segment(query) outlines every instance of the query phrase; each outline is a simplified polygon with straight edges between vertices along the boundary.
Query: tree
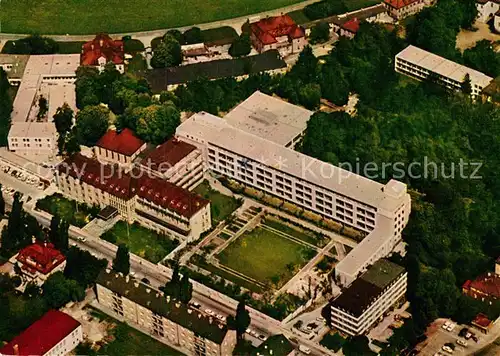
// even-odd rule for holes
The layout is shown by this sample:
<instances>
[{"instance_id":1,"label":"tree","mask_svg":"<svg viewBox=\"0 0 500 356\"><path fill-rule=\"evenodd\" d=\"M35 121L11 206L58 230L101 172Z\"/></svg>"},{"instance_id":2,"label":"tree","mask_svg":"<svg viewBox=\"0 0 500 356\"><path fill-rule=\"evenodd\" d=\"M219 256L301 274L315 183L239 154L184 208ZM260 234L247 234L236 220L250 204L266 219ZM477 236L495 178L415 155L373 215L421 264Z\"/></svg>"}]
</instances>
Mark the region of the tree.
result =
<instances>
[{"instance_id":1,"label":"tree","mask_svg":"<svg viewBox=\"0 0 500 356\"><path fill-rule=\"evenodd\" d=\"M166 294L170 296L175 299L181 298L180 297L180 283L181 281L179 271L180 267L178 263L174 262L172 277L170 281L166 282L166 283L163 290L165 294Z\"/></svg>"},{"instance_id":2,"label":"tree","mask_svg":"<svg viewBox=\"0 0 500 356\"><path fill-rule=\"evenodd\" d=\"M113 261L113 269L117 272L125 274L123 275L128 275L130 271L130 258L129 251L128 247L124 244L120 244L118 247L115 259Z\"/></svg>"},{"instance_id":3,"label":"tree","mask_svg":"<svg viewBox=\"0 0 500 356\"><path fill-rule=\"evenodd\" d=\"M183 35L180 31L176 29L173 29L166 32L165 36L168 35L174 37L180 44L184 44L185 42Z\"/></svg>"},{"instance_id":4,"label":"tree","mask_svg":"<svg viewBox=\"0 0 500 356\"><path fill-rule=\"evenodd\" d=\"M2 232L2 250L11 252L16 250L30 242L29 239L26 239L25 228L25 223L24 218L25 214L22 206L23 204L20 200L20 195L18 191L14 195L14 199L11 211L9 215L8 223Z\"/></svg>"},{"instance_id":5,"label":"tree","mask_svg":"<svg viewBox=\"0 0 500 356\"><path fill-rule=\"evenodd\" d=\"M76 105L80 110L86 107L86 106L97 105L101 102L100 99L99 74L99 70L92 66L79 66L76 72L75 88L76 94Z\"/></svg>"},{"instance_id":6,"label":"tree","mask_svg":"<svg viewBox=\"0 0 500 356\"><path fill-rule=\"evenodd\" d=\"M472 87L470 78L469 74L466 74L461 85L461 89L463 93L467 95L471 95L472 91Z\"/></svg>"},{"instance_id":7,"label":"tree","mask_svg":"<svg viewBox=\"0 0 500 356\"><path fill-rule=\"evenodd\" d=\"M242 33L239 37L234 40L229 49L229 54L233 57L240 57L248 55L251 51L251 43L250 38L248 34Z\"/></svg>"},{"instance_id":8,"label":"tree","mask_svg":"<svg viewBox=\"0 0 500 356\"><path fill-rule=\"evenodd\" d=\"M299 89L299 103L305 107L312 110L316 109L319 106L321 98L321 88L319 84L308 83Z\"/></svg>"},{"instance_id":9,"label":"tree","mask_svg":"<svg viewBox=\"0 0 500 356\"><path fill-rule=\"evenodd\" d=\"M106 132L108 128L109 122L110 110L102 106L87 106L76 114L76 125L75 127L78 141L81 145L85 145L90 147L94 146L97 142Z\"/></svg>"},{"instance_id":10,"label":"tree","mask_svg":"<svg viewBox=\"0 0 500 356\"><path fill-rule=\"evenodd\" d=\"M5 214L5 201L3 197L3 194L0 194L0 218L4 216ZM0 190L1 192L2 185L1 183L0 186ZM1 234L1 230L0 232Z\"/></svg>"},{"instance_id":11,"label":"tree","mask_svg":"<svg viewBox=\"0 0 500 356\"><path fill-rule=\"evenodd\" d=\"M70 301L80 301L84 299L85 295L85 291L76 281L65 278L62 272L56 272L48 277L42 287L43 293L43 297L50 308L58 309Z\"/></svg>"},{"instance_id":12,"label":"tree","mask_svg":"<svg viewBox=\"0 0 500 356\"><path fill-rule=\"evenodd\" d=\"M28 283L27 284L23 293L25 297L32 298L38 296L41 294L41 288L34 282L32 281Z\"/></svg>"},{"instance_id":13,"label":"tree","mask_svg":"<svg viewBox=\"0 0 500 356\"><path fill-rule=\"evenodd\" d=\"M330 35L330 28L328 22L320 21L322 22L317 23L313 28L312 26L310 37L310 42L313 44L325 42L329 39Z\"/></svg>"},{"instance_id":14,"label":"tree","mask_svg":"<svg viewBox=\"0 0 500 356\"><path fill-rule=\"evenodd\" d=\"M56 246L56 245L58 241L58 237L60 226L59 226L61 221L59 216L60 215L56 214L52 217L50 225L49 237L48 237L50 242Z\"/></svg>"},{"instance_id":15,"label":"tree","mask_svg":"<svg viewBox=\"0 0 500 356\"><path fill-rule=\"evenodd\" d=\"M182 51L180 43L172 36L167 34L164 38L163 42L158 45L155 50L151 59L151 66L154 68L163 68L176 66L182 63Z\"/></svg>"},{"instance_id":16,"label":"tree","mask_svg":"<svg viewBox=\"0 0 500 356\"><path fill-rule=\"evenodd\" d=\"M315 82L317 78L318 74L318 59L314 55L311 46L306 46L301 52L297 61L290 71L290 75L292 79L301 81L304 83L308 83Z\"/></svg>"},{"instance_id":17,"label":"tree","mask_svg":"<svg viewBox=\"0 0 500 356\"><path fill-rule=\"evenodd\" d=\"M45 37L40 36L35 34L12 42L12 44L7 46L3 49L3 53L14 54L30 54L34 55L45 54L53 54L58 52L59 46L57 42L51 38Z\"/></svg>"},{"instance_id":18,"label":"tree","mask_svg":"<svg viewBox=\"0 0 500 356\"><path fill-rule=\"evenodd\" d=\"M65 220L61 220L58 226L54 241L53 242L54 246L59 250L64 252L68 251L69 247L69 222Z\"/></svg>"},{"instance_id":19,"label":"tree","mask_svg":"<svg viewBox=\"0 0 500 356\"><path fill-rule=\"evenodd\" d=\"M57 132L61 135L65 135L66 133L70 131L73 121L73 116L74 112L65 101L62 107L59 107L53 117L53 121L56 127Z\"/></svg>"},{"instance_id":20,"label":"tree","mask_svg":"<svg viewBox=\"0 0 500 356\"><path fill-rule=\"evenodd\" d=\"M65 266L64 274L67 278L76 280L81 286L88 287L94 284L99 274L107 265L107 260L103 259L99 259L93 256L88 251L82 250L75 246L72 246L66 254L66 268ZM85 269L81 267L85 265Z\"/></svg>"},{"instance_id":21,"label":"tree","mask_svg":"<svg viewBox=\"0 0 500 356\"><path fill-rule=\"evenodd\" d=\"M203 42L203 38L201 29L197 27L192 27L183 33L185 44L192 44L201 43Z\"/></svg>"},{"instance_id":22,"label":"tree","mask_svg":"<svg viewBox=\"0 0 500 356\"><path fill-rule=\"evenodd\" d=\"M251 321L250 315L245 306L245 302L243 300L238 303L235 317L229 316L227 324L232 329L236 330L238 340L242 340L245 332L249 325L250 325Z\"/></svg>"},{"instance_id":23,"label":"tree","mask_svg":"<svg viewBox=\"0 0 500 356\"><path fill-rule=\"evenodd\" d=\"M40 95L38 102L38 106L39 110L37 114L37 119L41 119L45 117L48 111L48 102L46 98L42 95Z\"/></svg>"},{"instance_id":24,"label":"tree","mask_svg":"<svg viewBox=\"0 0 500 356\"><path fill-rule=\"evenodd\" d=\"M358 335L349 338L342 346L342 351L345 356L354 356L371 355L372 353L369 347L369 341L367 337L363 335Z\"/></svg>"},{"instance_id":25,"label":"tree","mask_svg":"<svg viewBox=\"0 0 500 356\"><path fill-rule=\"evenodd\" d=\"M12 104L12 100L10 94L10 85L7 76L6 72L0 67L0 145L7 146L7 136L10 126L11 120Z\"/></svg>"},{"instance_id":26,"label":"tree","mask_svg":"<svg viewBox=\"0 0 500 356\"><path fill-rule=\"evenodd\" d=\"M159 144L163 142L174 134L176 128L180 123L180 113L172 102L167 102L162 105L151 105L145 108L136 108L133 110L134 116L138 118L136 125L136 132L139 137L148 142Z\"/></svg>"},{"instance_id":27,"label":"tree","mask_svg":"<svg viewBox=\"0 0 500 356\"><path fill-rule=\"evenodd\" d=\"M463 54L464 64L469 67L473 68L490 76L495 77L500 76L500 55L495 51L491 42L487 40L481 40L472 48L466 49Z\"/></svg>"},{"instance_id":28,"label":"tree","mask_svg":"<svg viewBox=\"0 0 500 356\"><path fill-rule=\"evenodd\" d=\"M113 62L108 62L105 66L103 70L99 75L98 79L98 83L100 90L100 98L101 102L105 103L109 103L111 100L113 95L114 83L120 79L121 74L116 68Z\"/></svg>"},{"instance_id":29,"label":"tree","mask_svg":"<svg viewBox=\"0 0 500 356\"><path fill-rule=\"evenodd\" d=\"M179 300L182 302L186 304L190 301L192 297L193 287L192 283L189 281L189 277L187 271L185 271L179 283Z\"/></svg>"}]
</instances>

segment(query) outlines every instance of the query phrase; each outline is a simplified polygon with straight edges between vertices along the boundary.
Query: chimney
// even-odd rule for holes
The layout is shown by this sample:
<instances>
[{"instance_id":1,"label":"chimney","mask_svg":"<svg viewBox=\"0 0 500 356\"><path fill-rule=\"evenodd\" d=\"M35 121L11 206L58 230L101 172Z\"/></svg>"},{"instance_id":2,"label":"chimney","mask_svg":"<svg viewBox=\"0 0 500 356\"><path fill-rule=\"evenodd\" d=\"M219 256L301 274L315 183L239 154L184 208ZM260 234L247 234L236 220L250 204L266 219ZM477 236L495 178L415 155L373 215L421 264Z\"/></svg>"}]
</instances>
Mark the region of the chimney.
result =
<instances>
[{"instance_id":1,"label":"chimney","mask_svg":"<svg viewBox=\"0 0 500 356\"><path fill-rule=\"evenodd\" d=\"M14 354L14 355L18 356L20 355L19 350L19 346L20 345L16 344L13 346Z\"/></svg>"},{"instance_id":2,"label":"chimney","mask_svg":"<svg viewBox=\"0 0 500 356\"><path fill-rule=\"evenodd\" d=\"M188 308L187 312L189 313L187 314L192 314L192 309Z\"/></svg>"},{"instance_id":3,"label":"chimney","mask_svg":"<svg viewBox=\"0 0 500 356\"><path fill-rule=\"evenodd\" d=\"M209 323L212 324L213 320L213 319L211 316L209 319Z\"/></svg>"},{"instance_id":4,"label":"chimney","mask_svg":"<svg viewBox=\"0 0 500 356\"><path fill-rule=\"evenodd\" d=\"M106 267L106 272L108 275L111 271L111 269L107 268Z\"/></svg>"},{"instance_id":5,"label":"chimney","mask_svg":"<svg viewBox=\"0 0 500 356\"><path fill-rule=\"evenodd\" d=\"M167 299L166 297L167 301L168 304L170 301L170 295L167 295Z\"/></svg>"},{"instance_id":6,"label":"chimney","mask_svg":"<svg viewBox=\"0 0 500 356\"><path fill-rule=\"evenodd\" d=\"M137 289L139 287L139 283L138 282L134 282L134 285Z\"/></svg>"},{"instance_id":7,"label":"chimney","mask_svg":"<svg viewBox=\"0 0 500 356\"><path fill-rule=\"evenodd\" d=\"M175 304L176 308L180 308L181 303L180 305L180 303L177 303Z\"/></svg>"},{"instance_id":8,"label":"chimney","mask_svg":"<svg viewBox=\"0 0 500 356\"><path fill-rule=\"evenodd\" d=\"M126 283L128 283L130 279L128 274L125 278Z\"/></svg>"},{"instance_id":9,"label":"chimney","mask_svg":"<svg viewBox=\"0 0 500 356\"><path fill-rule=\"evenodd\" d=\"M32 239L32 243L35 244L36 243L36 239L33 235Z\"/></svg>"},{"instance_id":10,"label":"chimney","mask_svg":"<svg viewBox=\"0 0 500 356\"><path fill-rule=\"evenodd\" d=\"M151 291L151 289L150 288L146 288L146 292L149 294Z\"/></svg>"}]
</instances>

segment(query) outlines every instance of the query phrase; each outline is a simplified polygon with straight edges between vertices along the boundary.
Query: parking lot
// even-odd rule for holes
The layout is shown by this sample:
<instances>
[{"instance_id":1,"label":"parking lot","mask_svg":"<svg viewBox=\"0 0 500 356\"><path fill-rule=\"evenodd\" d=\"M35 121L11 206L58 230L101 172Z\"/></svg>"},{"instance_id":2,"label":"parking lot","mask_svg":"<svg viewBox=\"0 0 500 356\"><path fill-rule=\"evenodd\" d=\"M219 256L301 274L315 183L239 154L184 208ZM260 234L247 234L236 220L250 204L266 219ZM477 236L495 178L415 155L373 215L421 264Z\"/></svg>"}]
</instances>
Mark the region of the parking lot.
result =
<instances>
[{"instance_id":1,"label":"parking lot","mask_svg":"<svg viewBox=\"0 0 500 356\"><path fill-rule=\"evenodd\" d=\"M5 164L0 164L0 181L2 185L1 191L5 199L12 199L15 192L18 191L23 193L23 200L25 202L42 194L45 187L44 183L40 182L39 178L26 172L15 169Z\"/></svg>"},{"instance_id":2,"label":"parking lot","mask_svg":"<svg viewBox=\"0 0 500 356\"><path fill-rule=\"evenodd\" d=\"M477 330L465 325L458 325L446 319L438 319L430 326L427 333L429 338L426 341L426 345L422 350L420 355L431 356L460 355L466 355L471 353L471 348L476 348L478 344L481 344L483 335Z\"/></svg>"}]
</instances>

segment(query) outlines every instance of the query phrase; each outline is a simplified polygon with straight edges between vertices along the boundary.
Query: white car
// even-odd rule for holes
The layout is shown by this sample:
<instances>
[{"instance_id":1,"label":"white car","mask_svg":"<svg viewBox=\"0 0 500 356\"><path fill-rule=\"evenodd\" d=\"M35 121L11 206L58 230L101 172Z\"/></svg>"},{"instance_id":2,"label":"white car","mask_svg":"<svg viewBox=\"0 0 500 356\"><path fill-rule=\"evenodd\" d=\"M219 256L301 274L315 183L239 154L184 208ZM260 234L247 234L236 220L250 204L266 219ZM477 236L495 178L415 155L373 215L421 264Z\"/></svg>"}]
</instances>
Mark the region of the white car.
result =
<instances>
[{"instance_id":1,"label":"white car","mask_svg":"<svg viewBox=\"0 0 500 356\"><path fill-rule=\"evenodd\" d=\"M303 345L299 345L299 351L307 355L309 355L311 352L310 348L307 347Z\"/></svg>"},{"instance_id":2,"label":"white car","mask_svg":"<svg viewBox=\"0 0 500 356\"><path fill-rule=\"evenodd\" d=\"M446 345L443 345L442 350L446 352L451 354L453 353L453 349L450 347Z\"/></svg>"},{"instance_id":3,"label":"white car","mask_svg":"<svg viewBox=\"0 0 500 356\"><path fill-rule=\"evenodd\" d=\"M216 318L224 322L226 321L226 317L222 316L224 315L218 314L217 313Z\"/></svg>"},{"instance_id":4,"label":"white car","mask_svg":"<svg viewBox=\"0 0 500 356\"><path fill-rule=\"evenodd\" d=\"M451 332L452 331L453 331L456 326L456 324L452 323L448 326L447 331Z\"/></svg>"},{"instance_id":5,"label":"white car","mask_svg":"<svg viewBox=\"0 0 500 356\"><path fill-rule=\"evenodd\" d=\"M462 346L465 347L467 346L467 342L461 339L459 339L455 342L457 342L457 344Z\"/></svg>"},{"instance_id":6,"label":"white car","mask_svg":"<svg viewBox=\"0 0 500 356\"><path fill-rule=\"evenodd\" d=\"M213 316L215 313L210 309L205 309L205 313L211 316Z\"/></svg>"},{"instance_id":7,"label":"white car","mask_svg":"<svg viewBox=\"0 0 500 356\"><path fill-rule=\"evenodd\" d=\"M443 329L446 330L448 330L446 329L450 326L451 322L450 321L446 321L442 326Z\"/></svg>"}]
</instances>

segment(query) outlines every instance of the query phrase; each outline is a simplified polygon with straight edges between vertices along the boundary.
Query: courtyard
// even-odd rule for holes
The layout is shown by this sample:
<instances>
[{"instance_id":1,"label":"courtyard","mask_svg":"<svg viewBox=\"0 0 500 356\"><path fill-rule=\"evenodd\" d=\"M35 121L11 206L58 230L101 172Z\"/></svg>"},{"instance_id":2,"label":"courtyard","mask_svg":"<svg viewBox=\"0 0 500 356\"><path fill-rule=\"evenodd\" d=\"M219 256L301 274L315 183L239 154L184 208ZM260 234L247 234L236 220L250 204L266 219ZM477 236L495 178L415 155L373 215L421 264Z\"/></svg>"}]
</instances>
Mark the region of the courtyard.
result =
<instances>
[{"instance_id":1,"label":"courtyard","mask_svg":"<svg viewBox=\"0 0 500 356\"><path fill-rule=\"evenodd\" d=\"M216 226L219 222L224 220L228 217L240 206L241 206L241 202L234 198L223 194L211 188L207 181L204 181L193 190L204 198L210 200L211 206L211 213L212 225Z\"/></svg>"},{"instance_id":2,"label":"courtyard","mask_svg":"<svg viewBox=\"0 0 500 356\"><path fill-rule=\"evenodd\" d=\"M122 243L126 244L130 252L148 260L153 263L157 263L160 261L178 246L179 242L170 238L169 236L159 234L142 226L137 223L129 224L123 221L119 221L109 230L102 235L101 238L107 241L118 245Z\"/></svg>"},{"instance_id":3,"label":"courtyard","mask_svg":"<svg viewBox=\"0 0 500 356\"><path fill-rule=\"evenodd\" d=\"M244 233L226 247L217 257L220 263L235 271L265 284L273 283L277 288L287 281L316 254L316 251L278 234L272 231L259 227L255 227L252 231L248 231Z\"/></svg>"},{"instance_id":4,"label":"courtyard","mask_svg":"<svg viewBox=\"0 0 500 356\"><path fill-rule=\"evenodd\" d=\"M83 227L93 219L99 213L100 207L89 207L88 205L71 200L66 198L58 193L54 194L43 198L37 201L36 208L47 212L53 215L59 215L60 218L70 222L73 225L79 227Z\"/></svg>"}]
</instances>

